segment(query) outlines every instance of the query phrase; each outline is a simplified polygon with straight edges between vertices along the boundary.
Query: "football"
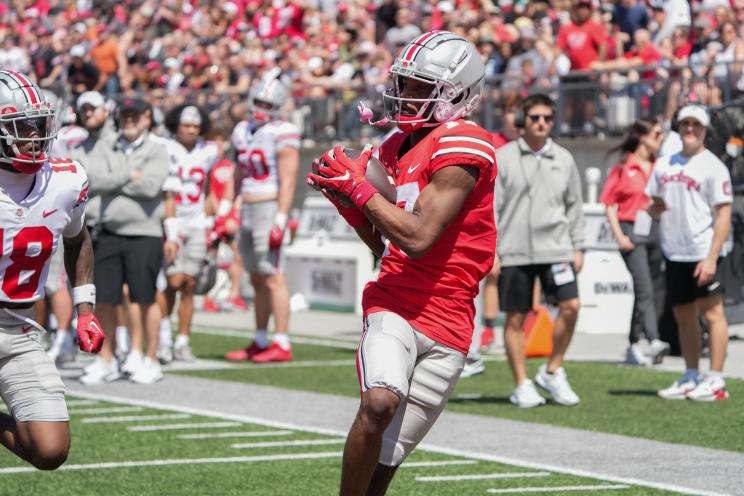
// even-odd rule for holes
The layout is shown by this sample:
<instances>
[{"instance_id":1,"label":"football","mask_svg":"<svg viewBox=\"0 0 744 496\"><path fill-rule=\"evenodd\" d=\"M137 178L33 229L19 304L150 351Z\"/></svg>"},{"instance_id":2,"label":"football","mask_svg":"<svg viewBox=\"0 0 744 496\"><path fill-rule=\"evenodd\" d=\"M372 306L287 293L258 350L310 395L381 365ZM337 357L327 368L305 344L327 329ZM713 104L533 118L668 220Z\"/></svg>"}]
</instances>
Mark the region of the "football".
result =
<instances>
[{"instance_id":1,"label":"football","mask_svg":"<svg viewBox=\"0 0 744 496\"><path fill-rule=\"evenodd\" d=\"M395 203L397 198L397 193L393 178L388 174L386 169L380 160L373 156L371 156L367 164L365 177L379 192L388 202ZM356 149L348 148L344 148L343 151L349 158L356 159L361 155L361 151ZM333 196L339 200L344 206L348 207L353 204L346 198L328 192ZM318 172L322 175L322 172Z\"/></svg>"}]
</instances>

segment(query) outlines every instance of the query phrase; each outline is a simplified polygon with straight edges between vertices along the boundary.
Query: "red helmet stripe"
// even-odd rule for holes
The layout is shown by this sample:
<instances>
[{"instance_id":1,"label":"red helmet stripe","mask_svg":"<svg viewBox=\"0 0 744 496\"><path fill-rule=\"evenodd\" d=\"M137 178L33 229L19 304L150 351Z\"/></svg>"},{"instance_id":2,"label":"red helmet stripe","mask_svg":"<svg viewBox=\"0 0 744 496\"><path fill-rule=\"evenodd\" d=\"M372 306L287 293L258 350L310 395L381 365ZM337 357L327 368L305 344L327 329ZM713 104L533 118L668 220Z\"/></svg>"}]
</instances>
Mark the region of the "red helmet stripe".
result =
<instances>
[{"instance_id":1,"label":"red helmet stripe","mask_svg":"<svg viewBox=\"0 0 744 496\"><path fill-rule=\"evenodd\" d=\"M34 104L40 103L40 99L38 94L34 88L32 83L23 75L17 72L7 70L6 72L12 77L18 81L19 85L26 95L29 103Z\"/></svg>"},{"instance_id":2,"label":"red helmet stripe","mask_svg":"<svg viewBox=\"0 0 744 496\"><path fill-rule=\"evenodd\" d=\"M409 48L403 58L404 60L408 61L412 61L418 53L426 44L437 36L443 32L439 31L431 31L420 36L413 41L409 46Z\"/></svg>"}]
</instances>

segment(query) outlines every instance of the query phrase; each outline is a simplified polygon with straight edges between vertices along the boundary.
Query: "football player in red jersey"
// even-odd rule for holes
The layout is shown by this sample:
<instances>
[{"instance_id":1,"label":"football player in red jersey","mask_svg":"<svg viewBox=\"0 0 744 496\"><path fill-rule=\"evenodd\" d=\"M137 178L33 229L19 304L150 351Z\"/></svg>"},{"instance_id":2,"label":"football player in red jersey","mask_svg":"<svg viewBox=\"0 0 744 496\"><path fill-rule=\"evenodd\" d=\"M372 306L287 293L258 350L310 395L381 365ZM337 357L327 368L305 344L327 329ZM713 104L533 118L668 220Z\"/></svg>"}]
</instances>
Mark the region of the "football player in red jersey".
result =
<instances>
[{"instance_id":1,"label":"football player in red jersey","mask_svg":"<svg viewBox=\"0 0 744 496\"><path fill-rule=\"evenodd\" d=\"M418 36L405 47L391 68L394 86L383 95L386 117L398 125L398 131L381 144L378 157L393 174L397 191L397 205L387 202L365 178L365 168L371 152L368 146L356 161L345 155L339 146L327 152L313 165L315 172L308 175L308 184L322 191L347 196L354 207L336 206L362 239L382 260L379 278L366 286L363 297L364 327L357 357L362 402L345 445L340 494L345 495L384 494L398 466L421 440L442 411L460 375L473 333L474 303L480 281L492 267L496 241L493 205L494 183L496 172L495 153L490 134L478 125L463 118L477 105L483 88L484 65L473 44L462 37L446 31L434 31Z\"/></svg>"},{"instance_id":2,"label":"football player in red jersey","mask_svg":"<svg viewBox=\"0 0 744 496\"><path fill-rule=\"evenodd\" d=\"M53 361L43 350L40 339L45 330L34 320L34 303L43 297L50 259L62 237L65 248L65 265L73 286L73 300L78 312L77 334L80 348L88 352L98 352L103 342L103 332L93 313L94 299L92 242L83 221L87 197L87 177L80 164L68 159L49 159L47 154L55 137L54 112L38 86L23 74L8 70L0 70L0 217L0 338L0 394L9 408L9 414L0 413L0 443L38 469L53 470L65 462L70 446L69 418L64 397L64 386Z\"/></svg>"}]
</instances>

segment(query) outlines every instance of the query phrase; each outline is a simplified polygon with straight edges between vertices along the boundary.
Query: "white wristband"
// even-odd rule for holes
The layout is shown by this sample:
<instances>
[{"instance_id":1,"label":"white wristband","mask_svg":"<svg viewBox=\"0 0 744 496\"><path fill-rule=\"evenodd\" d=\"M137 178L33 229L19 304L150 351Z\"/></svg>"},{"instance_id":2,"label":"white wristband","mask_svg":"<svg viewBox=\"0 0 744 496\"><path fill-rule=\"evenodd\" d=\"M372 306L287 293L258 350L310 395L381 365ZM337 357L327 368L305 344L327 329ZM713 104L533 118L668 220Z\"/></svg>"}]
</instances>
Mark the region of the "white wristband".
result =
<instances>
[{"instance_id":1,"label":"white wristband","mask_svg":"<svg viewBox=\"0 0 744 496\"><path fill-rule=\"evenodd\" d=\"M179 225L180 223L178 219L174 217L171 217L164 219L163 224L165 236L167 241L178 242L179 238Z\"/></svg>"},{"instance_id":2,"label":"white wristband","mask_svg":"<svg viewBox=\"0 0 744 496\"><path fill-rule=\"evenodd\" d=\"M88 303L95 306L96 300L96 288L94 284L87 284L79 286L73 288L73 304L76 305L83 303Z\"/></svg>"},{"instance_id":3,"label":"white wristband","mask_svg":"<svg viewBox=\"0 0 744 496\"><path fill-rule=\"evenodd\" d=\"M276 212L273 224L277 227L283 230L286 226L288 220L288 216L286 213L280 212Z\"/></svg>"},{"instance_id":4,"label":"white wristband","mask_svg":"<svg viewBox=\"0 0 744 496\"><path fill-rule=\"evenodd\" d=\"M233 207L233 203L229 200L225 199L222 199L219 204L218 207L217 212L217 216L221 217L225 216L230 213Z\"/></svg>"}]
</instances>

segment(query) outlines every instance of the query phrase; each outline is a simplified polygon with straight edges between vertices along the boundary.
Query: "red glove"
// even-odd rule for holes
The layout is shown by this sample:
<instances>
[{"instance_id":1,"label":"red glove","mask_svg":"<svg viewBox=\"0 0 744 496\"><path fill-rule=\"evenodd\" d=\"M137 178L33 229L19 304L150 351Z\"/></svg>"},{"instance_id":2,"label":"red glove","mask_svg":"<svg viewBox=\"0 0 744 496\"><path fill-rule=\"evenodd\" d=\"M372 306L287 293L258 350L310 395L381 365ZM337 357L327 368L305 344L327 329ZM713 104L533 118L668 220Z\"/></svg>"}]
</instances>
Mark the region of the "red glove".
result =
<instances>
[{"instance_id":1,"label":"red glove","mask_svg":"<svg viewBox=\"0 0 744 496\"><path fill-rule=\"evenodd\" d=\"M91 313L78 315L77 324L78 345L82 351L90 353L98 353L100 350L104 341L104 333L95 315Z\"/></svg>"},{"instance_id":2,"label":"red glove","mask_svg":"<svg viewBox=\"0 0 744 496\"><path fill-rule=\"evenodd\" d=\"M361 226L366 220L365 214L354 206L347 207L341 204L337 199L330 195L324 190L322 192L325 197L334 205L338 212L351 227L354 228Z\"/></svg>"},{"instance_id":3,"label":"red glove","mask_svg":"<svg viewBox=\"0 0 744 496\"><path fill-rule=\"evenodd\" d=\"M373 195L380 192L366 179L366 167L373 150L368 144L357 159L352 159L344 154L343 147L337 146L326 152L318 165L318 170L323 176L316 172L308 174L306 181L308 185L316 189L321 188L341 194L349 199L361 210Z\"/></svg>"},{"instance_id":4,"label":"red glove","mask_svg":"<svg viewBox=\"0 0 744 496\"><path fill-rule=\"evenodd\" d=\"M269 233L269 246L270 250L275 250L279 249L282 245L285 230L276 225L272 227Z\"/></svg>"}]
</instances>

